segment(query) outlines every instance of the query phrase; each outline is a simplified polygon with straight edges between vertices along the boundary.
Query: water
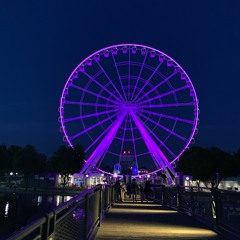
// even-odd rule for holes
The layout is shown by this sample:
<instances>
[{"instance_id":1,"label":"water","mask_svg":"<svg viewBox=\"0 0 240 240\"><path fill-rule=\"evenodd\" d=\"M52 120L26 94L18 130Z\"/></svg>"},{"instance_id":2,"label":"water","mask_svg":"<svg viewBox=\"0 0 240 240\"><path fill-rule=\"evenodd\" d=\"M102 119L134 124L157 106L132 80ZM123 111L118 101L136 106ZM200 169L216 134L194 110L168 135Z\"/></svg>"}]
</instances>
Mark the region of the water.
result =
<instances>
[{"instance_id":1,"label":"water","mask_svg":"<svg viewBox=\"0 0 240 240\"><path fill-rule=\"evenodd\" d=\"M23 226L37 218L43 216L44 213L49 211L56 206L71 199L73 196L66 196L45 194L31 193L16 193L11 192L7 193L0 193L0 240L4 239L15 231L19 229Z\"/></svg>"}]
</instances>

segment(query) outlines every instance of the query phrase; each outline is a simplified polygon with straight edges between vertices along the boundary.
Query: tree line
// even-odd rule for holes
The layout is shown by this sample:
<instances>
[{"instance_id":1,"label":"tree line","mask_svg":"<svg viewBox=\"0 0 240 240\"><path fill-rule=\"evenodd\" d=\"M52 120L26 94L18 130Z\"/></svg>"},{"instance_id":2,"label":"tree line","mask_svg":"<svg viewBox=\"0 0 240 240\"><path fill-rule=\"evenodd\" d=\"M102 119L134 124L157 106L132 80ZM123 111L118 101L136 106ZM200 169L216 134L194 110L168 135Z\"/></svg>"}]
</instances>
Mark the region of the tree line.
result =
<instances>
[{"instance_id":1,"label":"tree line","mask_svg":"<svg viewBox=\"0 0 240 240\"><path fill-rule=\"evenodd\" d=\"M12 172L17 172L23 174L26 188L28 187L28 182L31 175L39 175L45 172L53 172L57 174L61 174L63 181L63 188L68 181L69 174L73 174L80 171L83 167L85 156L85 152L81 145L77 144L73 149L72 147L60 146L50 158L43 154L38 152L33 145L27 145L23 147L12 145L8 147L5 145L0 145L0 175L9 174ZM181 156L177 164L176 171L184 174L193 176L198 183L203 182L206 187L215 188L217 187L223 178L235 176L240 176L240 150L232 154L215 147L209 148L205 148L194 146L185 151Z\"/></svg>"},{"instance_id":2,"label":"tree line","mask_svg":"<svg viewBox=\"0 0 240 240\"><path fill-rule=\"evenodd\" d=\"M231 177L240 176L240 150L232 154L222 150L216 147L208 148L204 148L197 146L193 146L185 151L181 156L177 164L177 171L182 172L186 175L192 175L199 185L202 181L206 187L213 188L217 188L219 184L224 178Z\"/></svg>"},{"instance_id":3,"label":"tree line","mask_svg":"<svg viewBox=\"0 0 240 240\"><path fill-rule=\"evenodd\" d=\"M0 175L10 175L11 172L17 172L23 174L26 188L28 187L30 176L37 175L48 172L53 172L61 175L63 180L63 188L67 184L69 174L72 174L80 171L82 168L84 162L85 154L84 150L81 145L77 144L74 148L64 146L60 146L49 159L46 155L37 151L33 145L27 145L23 147L12 145L9 148L5 145L0 145Z\"/></svg>"}]
</instances>

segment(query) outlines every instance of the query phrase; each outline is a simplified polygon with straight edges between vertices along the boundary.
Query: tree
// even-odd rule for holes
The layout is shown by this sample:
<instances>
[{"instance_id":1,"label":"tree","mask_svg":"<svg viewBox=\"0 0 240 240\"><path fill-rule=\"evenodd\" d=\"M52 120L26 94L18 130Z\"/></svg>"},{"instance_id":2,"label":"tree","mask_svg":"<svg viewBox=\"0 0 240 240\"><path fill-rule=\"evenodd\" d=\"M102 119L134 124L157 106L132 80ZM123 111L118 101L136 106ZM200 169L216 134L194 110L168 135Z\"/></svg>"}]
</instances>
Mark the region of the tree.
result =
<instances>
[{"instance_id":1,"label":"tree","mask_svg":"<svg viewBox=\"0 0 240 240\"><path fill-rule=\"evenodd\" d=\"M8 162L6 171L9 175L10 172L15 172L16 170L14 166L14 162L15 156L17 153L21 148L20 146L15 145L11 145L8 149Z\"/></svg>"},{"instance_id":2,"label":"tree","mask_svg":"<svg viewBox=\"0 0 240 240\"><path fill-rule=\"evenodd\" d=\"M29 178L32 174L41 172L43 169L43 162L44 162L46 158L45 155L41 154L38 153L35 148L31 145L26 145L25 147L21 148L18 149L15 153L13 157L14 159L14 166L17 171L23 173L24 175L24 177L26 189L28 188Z\"/></svg>"},{"instance_id":3,"label":"tree","mask_svg":"<svg viewBox=\"0 0 240 240\"><path fill-rule=\"evenodd\" d=\"M186 174L191 175L195 178L205 183L206 187L214 188L218 187L221 180L226 177L232 176L234 175L234 171L232 167L234 162L233 156L226 152L225 152L218 148L214 147L210 149L207 149L199 147L193 147L188 150L184 152L184 153L180 158L178 165L178 170Z\"/></svg>"},{"instance_id":4,"label":"tree","mask_svg":"<svg viewBox=\"0 0 240 240\"><path fill-rule=\"evenodd\" d=\"M77 144L74 148L70 147L60 146L59 148L49 160L48 167L49 171L55 172L56 173L61 174L63 181L63 190L65 189L66 183L67 183L69 179L69 175L80 171L83 165L85 156L85 153L81 145Z\"/></svg>"},{"instance_id":5,"label":"tree","mask_svg":"<svg viewBox=\"0 0 240 240\"><path fill-rule=\"evenodd\" d=\"M233 154L234 160L233 168L234 170L235 176L240 176L240 148L238 151Z\"/></svg>"},{"instance_id":6,"label":"tree","mask_svg":"<svg viewBox=\"0 0 240 240\"><path fill-rule=\"evenodd\" d=\"M8 161L8 151L6 146L4 145L0 145L0 175L4 174L6 172Z\"/></svg>"}]
</instances>

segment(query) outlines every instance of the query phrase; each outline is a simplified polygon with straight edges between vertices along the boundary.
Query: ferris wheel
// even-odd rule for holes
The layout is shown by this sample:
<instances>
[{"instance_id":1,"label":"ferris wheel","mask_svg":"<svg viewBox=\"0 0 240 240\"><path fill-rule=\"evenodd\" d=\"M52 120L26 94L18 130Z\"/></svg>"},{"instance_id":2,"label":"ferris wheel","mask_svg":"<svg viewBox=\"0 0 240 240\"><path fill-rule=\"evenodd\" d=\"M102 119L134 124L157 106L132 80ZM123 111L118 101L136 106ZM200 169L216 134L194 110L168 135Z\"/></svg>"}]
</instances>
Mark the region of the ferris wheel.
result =
<instances>
[{"instance_id":1,"label":"ferris wheel","mask_svg":"<svg viewBox=\"0 0 240 240\"><path fill-rule=\"evenodd\" d=\"M86 162L81 173L89 171L94 168L104 171L115 164L123 165L130 162L140 169L147 169L148 173L166 169L174 174L173 164L190 144L194 142L194 136L197 132L199 108L198 101L194 87L188 75L178 63L166 54L152 47L136 44L121 44L110 46L95 52L83 60L71 73L63 89L60 102L60 116L61 130L64 135L64 141L73 146L79 143L84 147L86 154Z\"/></svg>"}]
</instances>

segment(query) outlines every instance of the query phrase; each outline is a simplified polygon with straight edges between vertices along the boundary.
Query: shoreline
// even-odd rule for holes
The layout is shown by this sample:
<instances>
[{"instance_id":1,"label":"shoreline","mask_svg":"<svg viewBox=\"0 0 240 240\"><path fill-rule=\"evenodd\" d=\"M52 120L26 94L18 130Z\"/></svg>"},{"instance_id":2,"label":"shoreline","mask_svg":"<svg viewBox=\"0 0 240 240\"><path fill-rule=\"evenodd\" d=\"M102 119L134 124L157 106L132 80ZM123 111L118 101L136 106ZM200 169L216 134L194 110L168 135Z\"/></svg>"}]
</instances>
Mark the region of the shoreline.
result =
<instances>
[{"instance_id":1,"label":"shoreline","mask_svg":"<svg viewBox=\"0 0 240 240\"><path fill-rule=\"evenodd\" d=\"M73 196L78 194L86 190L86 189L74 187L66 187L65 189L57 187L52 187L38 188L34 188L30 187L27 189L24 188L26 187L15 187L17 188L1 187L0 185L0 193L30 193L32 194L36 193L45 194L53 194L66 195L64 196L69 195Z\"/></svg>"}]
</instances>

